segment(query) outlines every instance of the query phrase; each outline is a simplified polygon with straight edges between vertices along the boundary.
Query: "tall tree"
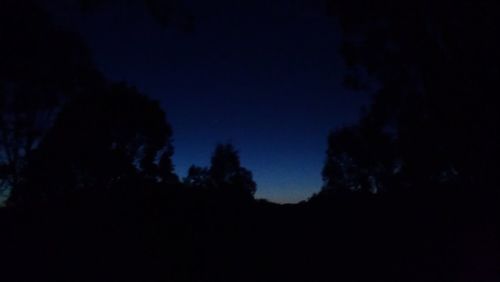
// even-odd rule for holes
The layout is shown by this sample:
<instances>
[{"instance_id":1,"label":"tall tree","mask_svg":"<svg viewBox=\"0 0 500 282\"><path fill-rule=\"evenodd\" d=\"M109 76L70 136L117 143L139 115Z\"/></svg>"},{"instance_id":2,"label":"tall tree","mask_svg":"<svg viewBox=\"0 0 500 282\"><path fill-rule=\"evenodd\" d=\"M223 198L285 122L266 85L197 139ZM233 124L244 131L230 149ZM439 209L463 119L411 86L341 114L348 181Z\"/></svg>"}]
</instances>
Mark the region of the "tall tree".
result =
<instances>
[{"instance_id":1,"label":"tall tree","mask_svg":"<svg viewBox=\"0 0 500 282\"><path fill-rule=\"evenodd\" d=\"M135 88L122 84L117 84L104 88L101 92L78 96L68 103L59 114L53 127L29 160L28 166L24 174L24 185L13 190L10 201L15 202L48 198L83 189L105 189L129 177L135 176L157 181L169 174L173 175L173 171L161 172L159 168L159 159L162 159L162 168L171 169L165 163L171 163L168 159L172 153L171 139L172 131L158 103L139 93Z\"/></svg>"},{"instance_id":2,"label":"tall tree","mask_svg":"<svg viewBox=\"0 0 500 282\"><path fill-rule=\"evenodd\" d=\"M394 179L398 177L398 160L395 154L393 137L388 133L382 130L365 118L357 125L340 129L332 132L328 139L327 157L325 163L322 174L324 182L323 191L330 192L348 192L353 191L373 193L387 192L391 190L393 185Z\"/></svg>"},{"instance_id":3,"label":"tall tree","mask_svg":"<svg viewBox=\"0 0 500 282\"><path fill-rule=\"evenodd\" d=\"M355 70L364 69L380 83L381 87L376 95L370 114L384 124L393 127L397 138L397 150L402 162L401 169L402 178L416 188L426 186L439 185L444 182L460 182L477 190L494 187L496 161L494 157L498 152L499 133L496 121L500 119L497 100L493 94L498 87L496 79L500 73L499 33L498 2L486 0L474 1L411 1L329 0L332 13L338 18L342 28L344 41L342 51L346 62ZM361 80L364 76L354 73L354 77Z\"/></svg>"},{"instance_id":4,"label":"tall tree","mask_svg":"<svg viewBox=\"0 0 500 282\"><path fill-rule=\"evenodd\" d=\"M189 187L196 188L208 188L211 186L211 182L209 172L210 171L206 168L193 165L188 169L188 171L187 175L184 179L184 184Z\"/></svg>"},{"instance_id":5,"label":"tall tree","mask_svg":"<svg viewBox=\"0 0 500 282\"><path fill-rule=\"evenodd\" d=\"M21 171L25 165L27 156L39 144L41 139L53 123L54 118L65 100L78 93L101 82L100 74L94 68L88 51L77 36L61 29L51 22L49 16L33 1L22 1L6 0L0 2L0 58L0 121L0 190L9 189L19 184Z\"/></svg>"},{"instance_id":6,"label":"tall tree","mask_svg":"<svg viewBox=\"0 0 500 282\"><path fill-rule=\"evenodd\" d=\"M209 171L210 177L216 187L224 188L237 189L245 194L253 196L256 190L256 185L252 177L252 172L241 166L238 152L232 144L218 144L215 149L211 159L211 165Z\"/></svg>"},{"instance_id":7,"label":"tall tree","mask_svg":"<svg viewBox=\"0 0 500 282\"><path fill-rule=\"evenodd\" d=\"M253 179L252 172L241 166L239 154L232 144L218 144L215 149L212 155L210 167L206 168L192 165L189 169L187 177L183 181L188 187L203 188L221 192L223 196L237 196L252 197L256 191L256 184Z\"/></svg>"}]
</instances>

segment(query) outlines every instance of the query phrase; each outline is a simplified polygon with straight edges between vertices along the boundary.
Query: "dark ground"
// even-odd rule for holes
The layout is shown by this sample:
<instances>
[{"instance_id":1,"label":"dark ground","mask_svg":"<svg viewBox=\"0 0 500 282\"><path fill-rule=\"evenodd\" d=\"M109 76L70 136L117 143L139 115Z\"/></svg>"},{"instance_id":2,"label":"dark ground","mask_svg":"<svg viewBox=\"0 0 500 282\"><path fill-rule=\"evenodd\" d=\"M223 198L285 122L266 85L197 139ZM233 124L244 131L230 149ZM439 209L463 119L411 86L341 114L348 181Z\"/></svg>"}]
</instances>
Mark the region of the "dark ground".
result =
<instances>
[{"instance_id":1,"label":"dark ground","mask_svg":"<svg viewBox=\"0 0 500 282\"><path fill-rule=\"evenodd\" d=\"M418 196L401 196L396 199L373 196L340 196L330 199L318 198L297 205L278 205L261 201L229 201L206 193L153 187L100 199L80 195L53 205L30 210L4 209L0 212L2 251L2 276L8 281L478 281L499 281L499 226L494 205L469 197L435 197L431 200Z\"/></svg>"}]
</instances>

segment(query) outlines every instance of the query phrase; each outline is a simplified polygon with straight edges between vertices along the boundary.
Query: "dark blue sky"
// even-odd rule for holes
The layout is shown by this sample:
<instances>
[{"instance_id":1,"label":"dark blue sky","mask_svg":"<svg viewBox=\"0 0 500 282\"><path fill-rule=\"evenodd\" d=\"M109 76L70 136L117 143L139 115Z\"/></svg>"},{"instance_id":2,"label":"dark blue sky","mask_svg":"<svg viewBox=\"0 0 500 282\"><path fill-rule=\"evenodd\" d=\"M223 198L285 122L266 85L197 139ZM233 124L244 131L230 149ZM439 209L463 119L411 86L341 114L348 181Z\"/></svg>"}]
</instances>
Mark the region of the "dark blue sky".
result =
<instances>
[{"instance_id":1,"label":"dark blue sky","mask_svg":"<svg viewBox=\"0 0 500 282\"><path fill-rule=\"evenodd\" d=\"M81 32L92 51L97 65L110 79L127 81L148 95L160 101L174 130L175 162L177 173L183 177L191 164L208 165L213 147L219 142L231 141L240 151L242 164L253 172L258 188L256 197L279 202L296 202L307 198L319 190L322 184L321 171L325 155L327 134L330 130L353 122L358 118L360 107L368 101L368 96L343 89L341 82L345 67L337 51L340 38L337 28L320 5L305 4L311 1L275 1L257 0L245 5L237 1L189 1L189 7L196 20L196 30L188 34L172 26L165 28L153 20L141 5L108 8L104 7L90 14L82 15L68 9L62 19Z\"/></svg>"}]
</instances>

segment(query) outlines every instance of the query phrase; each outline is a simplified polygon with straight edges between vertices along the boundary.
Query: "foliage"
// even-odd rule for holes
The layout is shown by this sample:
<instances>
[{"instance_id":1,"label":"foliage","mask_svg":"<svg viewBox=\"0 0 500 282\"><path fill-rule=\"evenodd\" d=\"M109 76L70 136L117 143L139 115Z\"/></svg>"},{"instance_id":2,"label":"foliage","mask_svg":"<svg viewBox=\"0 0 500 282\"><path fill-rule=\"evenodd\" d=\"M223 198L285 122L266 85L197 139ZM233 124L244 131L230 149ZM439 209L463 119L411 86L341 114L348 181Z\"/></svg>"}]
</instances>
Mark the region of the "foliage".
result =
<instances>
[{"instance_id":1,"label":"foliage","mask_svg":"<svg viewBox=\"0 0 500 282\"><path fill-rule=\"evenodd\" d=\"M459 186L478 191L493 188L495 181L495 156L498 152L499 133L496 123L499 118L498 103L493 91L498 88L496 78L499 72L498 39L498 5L495 1L416 1L386 1L382 3L366 0L349 1L329 0L331 13L337 17L342 28L344 41L341 50L346 62L352 69L349 79L357 79L356 85L370 86L358 70L365 69L380 84L367 115L375 124L373 130L379 130L381 135L385 129L390 128L395 138L393 146L399 163L398 186L419 189L429 189L442 186ZM358 142L359 136L342 130L331 137L329 151L346 150L349 156L355 150L366 155L365 148L345 148L340 143ZM351 157L343 161L358 175L366 175L367 166L350 166ZM372 143L371 138L362 137L364 143ZM327 160L327 172L332 168ZM375 173L376 168L367 169ZM340 141L348 138L352 141Z\"/></svg>"},{"instance_id":2,"label":"foliage","mask_svg":"<svg viewBox=\"0 0 500 282\"><path fill-rule=\"evenodd\" d=\"M204 168L196 166L191 166L188 172L188 176L184 179L184 183L189 186L199 188L207 188L220 191L224 194L231 195L229 194L248 196L253 197L256 190L256 186L251 172L245 168L241 166L238 151L234 148L232 144L218 144L215 149L212 156L210 168Z\"/></svg>"},{"instance_id":3,"label":"foliage","mask_svg":"<svg viewBox=\"0 0 500 282\"><path fill-rule=\"evenodd\" d=\"M101 93L93 93L76 97L65 105L59 114L54 125L33 154L25 171L23 186L15 189L11 197L11 201L23 201L23 198L30 198L35 194L43 198L78 189L106 189L112 184L135 175L155 180L161 178L166 180L169 176L173 177L173 167L168 159L171 155L172 147L170 143L172 131L165 118L164 113L157 103L142 95L135 88L120 84L115 84L103 89ZM158 160L161 156L162 171L160 171Z\"/></svg>"},{"instance_id":4,"label":"foliage","mask_svg":"<svg viewBox=\"0 0 500 282\"><path fill-rule=\"evenodd\" d=\"M101 82L100 74L95 70L90 58L88 51L76 35L62 30L51 22L47 14L32 1L15 1L8 0L0 2L0 62L0 128L0 189L9 189L18 185L20 181L20 173L26 164L26 159L34 148L36 148L52 124L54 119L64 102L72 96L83 91L90 86L96 85Z\"/></svg>"},{"instance_id":5,"label":"foliage","mask_svg":"<svg viewBox=\"0 0 500 282\"><path fill-rule=\"evenodd\" d=\"M380 192L387 192L394 188L391 182L397 177L398 167L398 163L393 145L393 139L386 133L371 126L364 124L361 125L348 127L332 132L329 137L328 144L327 157L323 171L323 177L325 184L323 190L350 191L354 191L375 193Z\"/></svg>"}]
</instances>

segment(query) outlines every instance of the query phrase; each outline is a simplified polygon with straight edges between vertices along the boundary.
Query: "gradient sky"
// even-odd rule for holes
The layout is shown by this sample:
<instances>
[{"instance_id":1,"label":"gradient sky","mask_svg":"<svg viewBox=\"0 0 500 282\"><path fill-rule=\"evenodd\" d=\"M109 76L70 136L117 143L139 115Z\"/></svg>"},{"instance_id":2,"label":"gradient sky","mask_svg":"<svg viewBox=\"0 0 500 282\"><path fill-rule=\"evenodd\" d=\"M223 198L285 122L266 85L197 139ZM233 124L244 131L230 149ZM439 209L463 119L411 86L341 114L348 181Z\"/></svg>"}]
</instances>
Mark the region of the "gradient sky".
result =
<instances>
[{"instance_id":1,"label":"gradient sky","mask_svg":"<svg viewBox=\"0 0 500 282\"><path fill-rule=\"evenodd\" d=\"M185 33L174 27L163 27L153 20L141 5L123 7L103 8L90 14L82 15L68 8L60 19L81 33L92 52L96 63L106 76L114 80L125 80L161 103L174 130L174 137L176 173L183 177L191 164L208 165L212 151L217 143L231 141L240 151L242 164L253 172L258 188L256 196L278 202L295 202L306 199L319 190L322 184L321 172L325 156L326 140L329 131L343 125L351 124L358 118L360 107L368 101L368 95L345 90L341 82L345 67L337 51L340 38L338 30L321 5L312 5L310 1L255 0L245 6L238 1L193 1L187 3L196 21L195 32Z\"/></svg>"}]
</instances>

